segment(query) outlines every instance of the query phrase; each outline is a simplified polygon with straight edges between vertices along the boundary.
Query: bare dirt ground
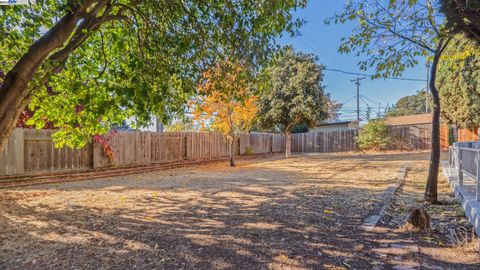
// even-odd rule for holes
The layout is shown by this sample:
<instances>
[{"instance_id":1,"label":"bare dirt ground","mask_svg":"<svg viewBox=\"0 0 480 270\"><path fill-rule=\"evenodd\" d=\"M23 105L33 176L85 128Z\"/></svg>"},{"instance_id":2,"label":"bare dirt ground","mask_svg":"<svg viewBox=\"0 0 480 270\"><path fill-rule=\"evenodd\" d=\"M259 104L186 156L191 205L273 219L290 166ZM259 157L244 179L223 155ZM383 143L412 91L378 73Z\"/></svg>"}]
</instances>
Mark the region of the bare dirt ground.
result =
<instances>
[{"instance_id":1,"label":"bare dirt ground","mask_svg":"<svg viewBox=\"0 0 480 270\"><path fill-rule=\"evenodd\" d=\"M462 208L455 198L446 180L440 172L438 188L439 204L433 205L425 203L423 197L428 165L429 160L425 159L409 166L405 184L398 192L389 206L376 231L374 242L378 246L374 250L389 265L396 265L411 266L412 268L431 269L480 269L480 242L473 232L473 228L466 218ZM416 232L404 227L405 217L411 207L425 207L431 218L431 232Z\"/></svg>"},{"instance_id":2,"label":"bare dirt ground","mask_svg":"<svg viewBox=\"0 0 480 270\"><path fill-rule=\"evenodd\" d=\"M366 217L377 212L382 204L385 189L396 178L399 167L407 165L418 170L418 177L425 173L427 153L410 153L368 154L348 153L344 154L319 154L296 156L288 160L276 157L238 162L239 166L232 169L223 163L116 178L12 189L0 191L0 269L349 269L390 269L395 267L394 257L378 253L378 249L409 237L418 242L421 237L395 231L394 216L384 219L384 231L365 233L360 227ZM421 259L439 262L440 267L456 265L444 257L438 257L435 250L444 250L437 243L429 244L430 251L422 253ZM477 267L475 256L463 261L461 266ZM452 252L464 252L459 248L454 248ZM393 203L388 212L396 211Z\"/></svg>"}]
</instances>

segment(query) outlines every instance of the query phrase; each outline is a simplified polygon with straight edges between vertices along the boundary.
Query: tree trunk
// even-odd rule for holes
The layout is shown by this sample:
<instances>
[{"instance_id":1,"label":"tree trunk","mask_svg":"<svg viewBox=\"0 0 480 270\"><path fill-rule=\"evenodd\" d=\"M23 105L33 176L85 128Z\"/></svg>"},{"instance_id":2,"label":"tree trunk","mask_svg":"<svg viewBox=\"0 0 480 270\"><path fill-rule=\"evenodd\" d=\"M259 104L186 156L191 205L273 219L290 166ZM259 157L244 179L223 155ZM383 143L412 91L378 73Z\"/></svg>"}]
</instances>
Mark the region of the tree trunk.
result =
<instances>
[{"instance_id":1,"label":"tree trunk","mask_svg":"<svg viewBox=\"0 0 480 270\"><path fill-rule=\"evenodd\" d=\"M234 143L235 139L233 137L229 137L228 139L229 143L229 161L230 167L234 167L235 166L234 157Z\"/></svg>"},{"instance_id":2,"label":"tree trunk","mask_svg":"<svg viewBox=\"0 0 480 270\"><path fill-rule=\"evenodd\" d=\"M430 232L430 217L428 213L425 208L418 208L414 207L410 209L410 210L405 223L403 226L406 228L409 227L422 230L426 232Z\"/></svg>"},{"instance_id":3,"label":"tree trunk","mask_svg":"<svg viewBox=\"0 0 480 270\"><path fill-rule=\"evenodd\" d=\"M285 133L286 137L286 143L285 156L286 158L290 158L291 156L291 133L289 132L287 132Z\"/></svg>"},{"instance_id":4,"label":"tree trunk","mask_svg":"<svg viewBox=\"0 0 480 270\"><path fill-rule=\"evenodd\" d=\"M437 195L438 175L440 156L440 100L438 91L436 87L436 76L438 63L443 50L443 41L439 41L439 45L434 55L433 61L430 72L430 76L429 87L432 95L433 101L433 113L432 126L431 137L432 145L427 182L425 192L425 201L432 203L437 203L438 201Z\"/></svg>"},{"instance_id":5,"label":"tree trunk","mask_svg":"<svg viewBox=\"0 0 480 270\"><path fill-rule=\"evenodd\" d=\"M11 70L7 72L6 76L0 89L0 152L6 144L12 132L21 113L29 101L30 93L28 86L38 69L45 61L51 52L61 47L68 39L76 28L77 24L93 1L86 1L80 5L75 7L63 17L48 31L32 45L29 49L19 60Z\"/></svg>"}]
</instances>

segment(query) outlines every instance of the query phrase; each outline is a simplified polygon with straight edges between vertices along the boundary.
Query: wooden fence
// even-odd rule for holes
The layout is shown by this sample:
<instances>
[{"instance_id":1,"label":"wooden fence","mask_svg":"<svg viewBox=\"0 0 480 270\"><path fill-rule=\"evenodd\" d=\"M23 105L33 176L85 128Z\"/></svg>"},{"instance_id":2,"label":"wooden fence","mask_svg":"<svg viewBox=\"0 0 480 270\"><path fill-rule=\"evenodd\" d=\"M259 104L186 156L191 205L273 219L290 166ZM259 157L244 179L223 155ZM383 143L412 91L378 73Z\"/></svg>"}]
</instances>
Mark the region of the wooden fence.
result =
<instances>
[{"instance_id":1,"label":"wooden fence","mask_svg":"<svg viewBox=\"0 0 480 270\"><path fill-rule=\"evenodd\" d=\"M337 152L353 151L357 149L355 141L355 138L358 132L357 130L346 130L344 131L313 132L306 133L302 133L292 134L292 152L301 153L305 153L318 152L322 153Z\"/></svg>"},{"instance_id":2,"label":"wooden fence","mask_svg":"<svg viewBox=\"0 0 480 270\"><path fill-rule=\"evenodd\" d=\"M390 149L395 150L404 150L402 149L414 150L431 149L431 136L432 124L418 124L416 125L412 125L392 126L388 127L391 141Z\"/></svg>"},{"instance_id":3,"label":"wooden fence","mask_svg":"<svg viewBox=\"0 0 480 270\"><path fill-rule=\"evenodd\" d=\"M458 142L465 142L474 141L478 141L479 139L478 129L476 128L468 129L464 128L466 129L458 129L457 132L457 137Z\"/></svg>"},{"instance_id":4,"label":"wooden fence","mask_svg":"<svg viewBox=\"0 0 480 270\"><path fill-rule=\"evenodd\" d=\"M423 124L421 125L417 125L399 126L389 127L391 136L394 139L401 142L402 140L410 144L413 149L431 149L431 134L432 124ZM445 150L449 148L451 142L456 141L458 142L479 141L479 129L475 128L471 129L453 128L443 122L440 126L440 141L441 149Z\"/></svg>"},{"instance_id":5,"label":"wooden fence","mask_svg":"<svg viewBox=\"0 0 480 270\"><path fill-rule=\"evenodd\" d=\"M253 133L249 134L243 134L239 139L239 143L238 154L242 155L249 154L257 154L273 152L273 153L285 151L285 136L282 134L278 134Z\"/></svg>"},{"instance_id":6,"label":"wooden fence","mask_svg":"<svg viewBox=\"0 0 480 270\"><path fill-rule=\"evenodd\" d=\"M228 156L229 150L223 137L220 133L206 132L180 132L164 133L133 131L129 132L120 132L110 138L109 143L113 151L114 164L109 160L100 144L94 143L87 144L83 149L56 148L50 137L55 130L15 129L6 146L0 154L0 175L5 175L67 170L84 170L94 168L108 167L113 165L118 166L143 165L155 163L161 163L176 162L186 160L213 160ZM235 143L235 155L274 153L284 151L285 147L284 135L279 134L250 133L241 135Z\"/></svg>"},{"instance_id":7,"label":"wooden fence","mask_svg":"<svg viewBox=\"0 0 480 270\"><path fill-rule=\"evenodd\" d=\"M313 132L292 134L292 152L297 153L309 153L316 152L320 153L339 152L353 151L357 150L355 139L358 134L359 130L347 130L343 131ZM391 142L389 150L416 150L431 149L431 124L423 124L421 125L416 125L394 126L388 127L390 139L392 143Z\"/></svg>"},{"instance_id":8,"label":"wooden fence","mask_svg":"<svg viewBox=\"0 0 480 270\"><path fill-rule=\"evenodd\" d=\"M46 170L55 170L82 169L91 168L93 164L92 153L92 148L90 144L82 149L55 148L51 138L52 131L48 130L15 129L0 156L0 175L29 173Z\"/></svg>"},{"instance_id":9,"label":"wooden fence","mask_svg":"<svg viewBox=\"0 0 480 270\"><path fill-rule=\"evenodd\" d=\"M449 148L450 144L453 142L464 142L479 141L480 137L479 128L473 128L469 129L465 128L457 128L450 126L446 124L441 124L440 129L441 148L445 150Z\"/></svg>"},{"instance_id":10,"label":"wooden fence","mask_svg":"<svg viewBox=\"0 0 480 270\"><path fill-rule=\"evenodd\" d=\"M109 144L113 150L114 160L113 164L105 154L101 144L91 143L81 149L55 148L51 138L53 130L16 129L0 155L0 175L18 174L65 170L82 170L114 166L143 165L157 163L179 162L185 160L213 160L228 156L229 149L222 135L218 133L208 132L179 132L163 133L134 131L128 132L120 132L109 139ZM317 132L292 134L292 152L303 153L319 152L321 153L353 151L357 150L355 139L359 130L347 130L343 131ZM235 144L235 155L259 154L285 152L285 136L281 134L257 133L241 134ZM431 145L431 125L422 125L389 127L391 137L399 143L393 144L393 149L429 149Z\"/></svg>"}]
</instances>

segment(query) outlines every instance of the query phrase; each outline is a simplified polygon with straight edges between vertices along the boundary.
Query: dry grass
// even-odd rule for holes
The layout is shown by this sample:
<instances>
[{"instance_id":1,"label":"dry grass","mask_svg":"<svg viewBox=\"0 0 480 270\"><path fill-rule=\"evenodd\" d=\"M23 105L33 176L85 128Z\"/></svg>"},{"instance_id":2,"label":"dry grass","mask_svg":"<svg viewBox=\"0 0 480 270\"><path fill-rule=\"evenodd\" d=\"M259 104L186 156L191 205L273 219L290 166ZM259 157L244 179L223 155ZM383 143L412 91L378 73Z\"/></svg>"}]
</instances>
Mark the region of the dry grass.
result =
<instances>
[{"instance_id":1,"label":"dry grass","mask_svg":"<svg viewBox=\"0 0 480 270\"><path fill-rule=\"evenodd\" d=\"M364 233L359 227L367 216L376 212L381 207L384 189L394 180L400 167L406 165L413 167L425 161L426 153L354 154L356 153L304 155L285 160L280 157L239 162L239 166L232 169L224 163L131 176L0 191L0 269L345 269L349 267L360 269L370 269L378 264L379 258L373 259L372 249L376 248L376 243L368 240L377 236Z\"/></svg>"}]
</instances>

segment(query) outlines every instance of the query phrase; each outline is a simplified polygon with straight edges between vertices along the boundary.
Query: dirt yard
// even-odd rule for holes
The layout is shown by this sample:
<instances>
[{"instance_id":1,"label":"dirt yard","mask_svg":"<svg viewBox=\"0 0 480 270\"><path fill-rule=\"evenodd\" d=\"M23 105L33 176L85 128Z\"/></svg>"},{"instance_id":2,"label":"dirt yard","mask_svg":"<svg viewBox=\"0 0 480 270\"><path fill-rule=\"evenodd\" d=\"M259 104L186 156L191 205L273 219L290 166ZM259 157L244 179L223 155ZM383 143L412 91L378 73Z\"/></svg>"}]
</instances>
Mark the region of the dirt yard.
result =
<instances>
[{"instance_id":1,"label":"dirt yard","mask_svg":"<svg viewBox=\"0 0 480 270\"><path fill-rule=\"evenodd\" d=\"M395 237L408 238L411 234L395 232L395 206L386 211L393 217L383 220L384 231L365 233L360 227L366 217L376 213L381 208L385 188L395 180L400 167L409 165L418 176L426 173L420 168L426 168L428 155L424 153L398 154L351 154L319 154L296 156L288 160L276 157L238 162L238 167L231 169L223 163L124 177L4 190L0 190L0 269L349 269L390 269L396 267L393 256L381 254L378 249L393 247ZM470 257L458 265L447 258L438 255L435 250L444 248L437 244L429 244L428 252L415 259L428 261L433 270L459 266L478 270L477 257ZM465 253L461 248L454 248L452 252ZM416 243L421 240L419 236L411 238ZM397 194L402 198L408 195Z\"/></svg>"}]
</instances>

